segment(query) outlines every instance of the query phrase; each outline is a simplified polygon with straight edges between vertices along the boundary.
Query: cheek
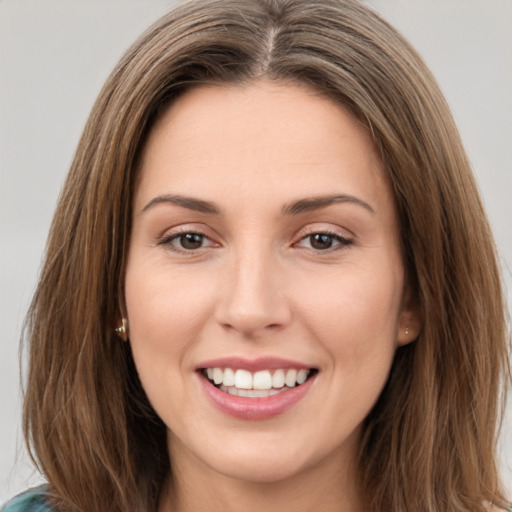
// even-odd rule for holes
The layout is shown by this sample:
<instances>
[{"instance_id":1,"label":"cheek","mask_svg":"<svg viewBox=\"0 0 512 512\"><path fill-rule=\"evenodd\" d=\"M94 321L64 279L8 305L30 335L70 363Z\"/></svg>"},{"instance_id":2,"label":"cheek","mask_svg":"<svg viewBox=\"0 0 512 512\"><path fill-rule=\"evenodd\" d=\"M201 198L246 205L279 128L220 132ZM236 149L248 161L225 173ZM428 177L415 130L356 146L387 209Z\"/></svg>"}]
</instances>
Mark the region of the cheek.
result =
<instances>
[{"instance_id":1,"label":"cheek","mask_svg":"<svg viewBox=\"0 0 512 512\"><path fill-rule=\"evenodd\" d=\"M147 343L162 345L162 350L177 350L181 346L186 345L192 335L192 331L202 324L201 318L205 316L205 311L211 308L208 299L211 295L206 288L207 282L199 282L185 272L175 272L164 264L139 263L135 260L128 265L125 283L125 291L127 311L130 327L130 335L134 340L145 339Z\"/></svg>"},{"instance_id":2,"label":"cheek","mask_svg":"<svg viewBox=\"0 0 512 512\"><path fill-rule=\"evenodd\" d=\"M156 413L167 425L171 418L175 417L186 399L186 390L180 377L180 368L183 364L183 355L187 342L181 330L172 329L171 326L176 326L175 317L183 313L179 309L179 301L172 300L172 294L167 294L162 291L162 284L152 278L143 278L127 271L126 288L126 303L130 332L130 343L134 361L140 381L148 399ZM175 392L170 395L169 390Z\"/></svg>"},{"instance_id":3,"label":"cheek","mask_svg":"<svg viewBox=\"0 0 512 512\"><path fill-rule=\"evenodd\" d=\"M304 282L298 285L295 293L301 295L303 301L309 301L311 307L319 314L322 310L329 314L336 310L339 316L348 319L354 314L356 318L369 319L367 315L377 315L374 321L366 322L370 325L378 323L383 320L395 320L398 316L403 284L403 279L400 272L391 265L382 263L375 268L370 265L348 265L340 270L336 269L329 273L318 277L313 274L304 276Z\"/></svg>"},{"instance_id":4,"label":"cheek","mask_svg":"<svg viewBox=\"0 0 512 512\"><path fill-rule=\"evenodd\" d=\"M350 366L350 372L358 372L368 368L376 370L382 365L386 373L396 347L396 331L400 308L403 281L400 272L392 266L380 265L380 271L354 266L335 276L310 282L308 286L300 286L300 290L309 290L306 292L297 290L301 295L302 308L304 312L302 316L307 327L328 353L335 365Z\"/></svg>"},{"instance_id":5,"label":"cheek","mask_svg":"<svg viewBox=\"0 0 512 512\"><path fill-rule=\"evenodd\" d=\"M190 357L205 325L213 315L215 282L202 276L198 279L198 273L188 269L176 271L168 264L160 259L155 262L146 254L140 255L133 251L128 263L125 280L125 296L131 346L136 367L142 384L154 408L158 411L172 407L172 402L180 397L184 397L185 384L182 377L190 372L192 365Z\"/></svg>"},{"instance_id":6,"label":"cheek","mask_svg":"<svg viewBox=\"0 0 512 512\"><path fill-rule=\"evenodd\" d=\"M188 343L190 327L194 322L192 309L187 307L187 300L179 292L179 283L166 274L160 266L152 264L148 258L138 258L134 255L128 264L125 281L125 295L127 314L129 325L129 337L135 363L142 383L151 401L159 394L158 388L172 382L176 385L177 369L184 363L182 356Z\"/></svg>"}]
</instances>

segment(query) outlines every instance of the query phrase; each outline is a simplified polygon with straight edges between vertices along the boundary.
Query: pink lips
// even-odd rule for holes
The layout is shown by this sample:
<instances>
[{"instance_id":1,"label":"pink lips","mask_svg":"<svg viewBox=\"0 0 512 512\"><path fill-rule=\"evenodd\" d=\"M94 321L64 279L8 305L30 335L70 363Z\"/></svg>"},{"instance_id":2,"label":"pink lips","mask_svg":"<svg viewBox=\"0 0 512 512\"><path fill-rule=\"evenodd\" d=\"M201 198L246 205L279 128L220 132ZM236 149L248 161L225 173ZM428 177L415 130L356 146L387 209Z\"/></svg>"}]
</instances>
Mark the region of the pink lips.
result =
<instances>
[{"instance_id":1,"label":"pink lips","mask_svg":"<svg viewBox=\"0 0 512 512\"><path fill-rule=\"evenodd\" d=\"M197 374L203 389L208 397L216 408L227 415L245 420L265 420L282 414L296 404L308 393L317 375L312 375L306 382L291 389L272 396L254 398L240 397L231 395L222 391L210 383L204 376L200 370ZM252 361L240 358L224 358L202 362L198 369L218 367L222 368L245 369L252 372L268 369L310 369L311 367L298 362L276 358L262 358Z\"/></svg>"},{"instance_id":2,"label":"pink lips","mask_svg":"<svg viewBox=\"0 0 512 512\"><path fill-rule=\"evenodd\" d=\"M196 369L212 368L216 367L223 368L244 369L253 372L262 370L285 369L293 368L298 369L310 369L312 366L295 361L272 357L264 357L252 360L236 357L227 357L202 362Z\"/></svg>"}]
</instances>

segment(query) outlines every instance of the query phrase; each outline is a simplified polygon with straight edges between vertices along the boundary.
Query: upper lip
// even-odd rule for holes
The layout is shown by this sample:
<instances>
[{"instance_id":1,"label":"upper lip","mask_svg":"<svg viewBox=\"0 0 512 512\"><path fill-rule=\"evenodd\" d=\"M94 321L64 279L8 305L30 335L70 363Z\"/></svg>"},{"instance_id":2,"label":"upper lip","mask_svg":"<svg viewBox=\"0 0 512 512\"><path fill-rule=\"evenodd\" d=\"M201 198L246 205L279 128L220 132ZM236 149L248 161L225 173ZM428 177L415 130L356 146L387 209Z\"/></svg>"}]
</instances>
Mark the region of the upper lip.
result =
<instances>
[{"instance_id":1,"label":"upper lip","mask_svg":"<svg viewBox=\"0 0 512 512\"><path fill-rule=\"evenodd\" d=\"M207 368L221 368L244 369L251 372L254 372L262 370L283 369L304 369L308 370L314 367L310 365L288 359L273 357L262 357L255 359L247 359L240 357L224 357L205 361L199 364L196 369L199 370Z\"/></svg>"}]
</instances>

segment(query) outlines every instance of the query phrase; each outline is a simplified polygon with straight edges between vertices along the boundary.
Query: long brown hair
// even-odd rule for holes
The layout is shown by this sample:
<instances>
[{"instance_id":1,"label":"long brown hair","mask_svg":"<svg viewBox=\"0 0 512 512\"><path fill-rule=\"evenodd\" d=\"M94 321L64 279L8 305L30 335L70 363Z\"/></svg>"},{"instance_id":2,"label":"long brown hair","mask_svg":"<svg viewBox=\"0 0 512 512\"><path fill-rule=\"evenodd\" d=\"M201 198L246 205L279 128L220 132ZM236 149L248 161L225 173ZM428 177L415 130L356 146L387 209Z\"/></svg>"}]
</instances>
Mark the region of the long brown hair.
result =
<instances>
[{"instance_id":1,"label":"long brown hair","mask_svg":"<svg viewBox=\"0 0 512 512\"><path fill-rule=\"evenodd\" d=\"M138 380L129 346L116 338L114 330L123 309L123 270L130 233L131 205L140 152L148 133L162 109L187 88L206 83L247 83L262 78L306 84L349 108L371 130L392 184L399 213L406 267L424 323L417 342L398 349L388 383L365 423L359 463L361 492L369 511L420 512L484 511L489 503L504 505L496 464L495 451L500 411L500 383L509 378L505 314L493 240L456 127L438 86L419 56L397 32L371 10L354 0L201 0L185 4L157 21L126 53L104 86L85 127L53 220L40 279L27 319L25 332L31 355L24 408L25 434L35 460L48 479L50 499L58 511L156 511L161 484L169 469L165 427L152 409Z\"/></svg>"}]
</instances>

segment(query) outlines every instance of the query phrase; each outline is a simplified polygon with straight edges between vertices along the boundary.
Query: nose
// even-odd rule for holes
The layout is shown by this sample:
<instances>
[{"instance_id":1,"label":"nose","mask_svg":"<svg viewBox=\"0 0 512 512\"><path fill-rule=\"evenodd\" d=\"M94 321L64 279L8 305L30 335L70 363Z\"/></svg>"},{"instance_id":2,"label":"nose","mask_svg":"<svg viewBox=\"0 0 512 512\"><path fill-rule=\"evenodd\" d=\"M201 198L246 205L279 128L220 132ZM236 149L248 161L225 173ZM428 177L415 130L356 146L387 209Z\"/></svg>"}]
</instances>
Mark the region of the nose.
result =
<instances>
[{"instance_id":1,"label":"nose","mask_svg":"<svg viewBox=\"0 0 512 512\"><path fill-rule=\"evenodd\" d=\"M271 332L279 331L284 328L290 323L292 316L290 304L287 298L284 273L280 265L277 257L262 251L243 251L236 255L221 277L221 296L216 308L216 319L225 329L236 332L244 337L253 339L260 338Z\"/></svg>"}]
</instances>

